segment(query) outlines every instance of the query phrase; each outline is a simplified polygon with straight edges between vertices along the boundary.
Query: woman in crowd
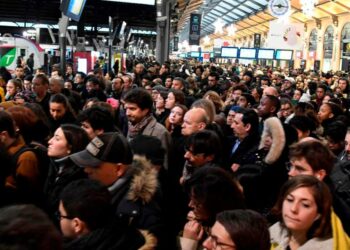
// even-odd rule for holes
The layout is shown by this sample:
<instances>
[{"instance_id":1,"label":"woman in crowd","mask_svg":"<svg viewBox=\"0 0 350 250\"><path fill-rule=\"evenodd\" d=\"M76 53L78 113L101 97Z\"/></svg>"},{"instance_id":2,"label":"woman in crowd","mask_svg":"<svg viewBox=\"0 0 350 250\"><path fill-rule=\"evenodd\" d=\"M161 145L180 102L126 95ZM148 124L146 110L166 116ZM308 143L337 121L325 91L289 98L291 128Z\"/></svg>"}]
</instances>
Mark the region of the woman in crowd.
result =
<instances>
[{"instance_id":1,"label":"woman in crowd","mask_svg":"<svg viewBox=\"0 0 350 250\"><path fill-rule=\"evenodd\" d=\"M165 108L171 110L177 103L185 105L185 96L183 92L179 90L171 89L170 88L168 95L168 96L165 103Z\"/></svg>"},{"instance_id":2,"label":"woman in crowd","mask_svg":"<svg viewBox=\"0 0 350 250\"><path fill-rule=\"evenodd\" d=\"M304 92L301 88L297 88L294 92L293 98L292 99L292 103L295 105L298 103Z\"/></svg>"},{"instance_id":3,"label":"woman in crowd","mask_svg":"<svg viewBox=\"0 0 350 250\"><path fill-rule=\"evenodd\" d=\"M292 250L297 249L301 250L306 249L320 249L324 250L333 249L332 231L331 222L331 207L332 201L331 194L326 184L319 180L313 176L300 175L292 178L283 186L278 200L274 208L274 210L280 219L280 221L273 225L270 229L272 249L288 249Z\"/></svg>"},{"instance_id":4,"label":"woman in crowd","mask_svg":"<svg viewBox=\"0 0 350 250\"><path fill-rule=\"evenodd\" d=\"M325 131L326 128L327 129L330 124L335 121L337 117L343 114L341 107L330 99L330 101L321 105L318 113L317 116L319 122Z\"/></svg>"},{"instance_id":5,"label":"woman in crowd","mask_svg":"<svg viewBox=\"0 0 350 250\"><path fill-rule=\"evenodd\" d=\"M46 143L49 137L49 129L45 123L29 108L25 106L20 105L16 105L16 106L8 108L7 112L8 111L11 115L15 122L20 134L22 135L27 145L33 144L37 145L41 145L42 147L46 147Z\"/></svg>"},{"instance_id":6,"label":"woman in crowd","mask_svg":"<svg viewBox=\"0 0 350 250\"><path fill-rule=\"evenodd\" d=\"M84 129L76 125L70 124L64 124L57 128L53 136L48 143L48 155L51 159L48 176L45 184L44 191L47 201L47 210L52 217L58 209L60 193L66 185L75 180L83 178L86 178L86 174L84 173L83 169L77 166L70 160L69 155L83 150L89 142L89 138Z\"/></svg>"},{"instance_id":7,"label":"woman in crowd","mask_svg":"<svg viewBox=\"0 0 350 250\"><path fill-rule=\"evenodd\" d=\"M206 99L212 101L215 107L215 111L217 115L223 112L224 103L221 99L218 93L214 91L208 91L204 94L203 99Z\"/></svg>"},{"instance_id":8,"label":"woman in crowd","mask_svg":"<svg viewBox=\"0 0 350 250\"><path fill-rule=\"evenodd\" d=\"M33 149L37 156L39 161L38 172L39 177L38 181L38 185L40 192L42 189L45 181L47 177L48 169L49 159L47 155L47 149L46 144L49 137L49 129L39 117L29 108L25 106L19 105L15 105L17 106L10 107L7 111L12 117L15 122L18 132L24 139L25 143L28 147ZM35 195L39 196L39 192Z\"/></svg>"},{"instance_id":9,"label":"woman in crowd","mask_svg":"<svg viewBox=\"0 0 350 250\"><path fill-rule=\"evenodd\" d=\"M181 128L183 121L184 116L187 111L188 111L187 107L181 104L175 104L175 105L171 110L169 116L167 127L168 131L174 136L171 137L177 137L181 135Z\"/></svg>"},{"instance_id":10,"label":"woman in crowd","mask_svg":"<svg viewBox=\"0 0 350 250\"><path fill-rule=\"evenodd\" d=\"M198 243L202 243L208 235L208 229L214 225L216 216L220 212L227 210L237 209L241 209L245 208L243 197L243 195L238 185L227 172L220 168L208 167L202 167L197 170L189 180L185 182L185 188L190 198L189 206L192 210L188 215L189 220L184 227L183 234L180 240L181 249L197 249Z\"/></svg>"},{"instance_id":11,"label":"woman in crowd","mask_svg":"<svg viewBox=\"0 0 350 250\"><path fill-rule=\"evenodd\" d=\"M67 97L62 94L56 94L52 96L51 97L49 102L50 114L50 118L49 116L50 124L50 129L52 133L62 124L67 123L75 123L76 121L76 116L67 98Z\"/></svg>"},{"instance_id":12,"label":"woman in crowd","mask_svg":"<svg viewBox=\"0 0 350 250\"><path fill-rule=\"evenodd\" d=\"M161 90L157 91L159 92L158 96L156 97L155 104L155 110L154 115L157 121L158 122L164 125L169 115L170 111L170 110L165 108L165 100L167 99L168 95L168 91Z\"/></svg>"},{"instance_id":13,"label":"woman in crowd","mask_svg":"<svg viewBox=\"0 0 350 250\"><path fill-rule=\"evenodd\" d=\"M20 79L12 79L8 81L6 85L6 90L5 101L11 101L15 99L16 94L22 90L22 83Z\"/></svg>"},{"instance_id":14,"label":"woman in crowd","mask_svg":"<svg viewBox=\"0 0 350 250\"><path fill-rule=\"evenodd\" d=\"M247 250L270 250L270 237L266 220L263 216L256 212L251 210L246 210L238 209L236 210L231 210L222 212L217 215L215 224L211 229L209 237L204 241L203 246L206 250L224 249Z\"/></svg>"}]
</instances>

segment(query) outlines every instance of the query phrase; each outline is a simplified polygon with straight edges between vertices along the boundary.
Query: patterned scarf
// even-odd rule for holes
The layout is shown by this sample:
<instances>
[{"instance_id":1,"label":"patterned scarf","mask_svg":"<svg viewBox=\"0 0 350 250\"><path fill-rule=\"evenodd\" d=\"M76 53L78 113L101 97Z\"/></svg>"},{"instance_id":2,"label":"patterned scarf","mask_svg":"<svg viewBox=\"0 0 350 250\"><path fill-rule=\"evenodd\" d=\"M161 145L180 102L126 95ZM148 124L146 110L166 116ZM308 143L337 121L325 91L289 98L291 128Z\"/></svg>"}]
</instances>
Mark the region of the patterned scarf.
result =
<instances>
[{"instance_id":1,"label":"patterned scarf","mask_svg":"<svg viewBox=\"0 0 350 250\"><path fill-rule=\"evenodd\" d=\"M144 117L140 122L134 125L133 126L129 120L128 125L128 133L127 137L129 141L133 139L139 134L143 131L144 127L146 127L149 122L153 119L153 116L151 115L147 115L149 116Z\"/></svg>"}]
</instances>

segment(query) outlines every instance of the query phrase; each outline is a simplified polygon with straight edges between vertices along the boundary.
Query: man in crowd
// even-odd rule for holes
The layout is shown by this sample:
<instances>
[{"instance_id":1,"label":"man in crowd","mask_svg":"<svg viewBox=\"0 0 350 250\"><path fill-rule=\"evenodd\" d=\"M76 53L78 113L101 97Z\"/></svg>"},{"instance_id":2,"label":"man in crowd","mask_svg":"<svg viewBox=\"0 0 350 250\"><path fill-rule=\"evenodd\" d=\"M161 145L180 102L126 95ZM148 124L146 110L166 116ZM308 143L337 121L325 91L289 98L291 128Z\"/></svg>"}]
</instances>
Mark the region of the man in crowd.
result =
<instances>
[{"instance_id":1,"label":"man in crowd","mask_svg":"<svg viewBox=\"0 0 350 250\"><path fill-rule=\"evenodd\" d=\"M192 134L201 130L204 130L209 123L209 118L206 112L203 108L192 108L185 114L184 119L184 121L182 125L182 129L181 131L182 135L187 136L191 135Z\"/></svg>"},{"instance_id":2,"label":"man in crowd","mask_svg":"<svg viewBox=\"0 0 350 250\"><path fill-rule=\"evenodd\" d=\"M85 110L80 113L78 117L78 121L80 122L81 126L87 133L90 139L91 140L97 136L107 132L113 132L117 131L116 127L114 126L114 122L113 117L111 113L107 108L98 106L92 106L92 107Z\"/></svg>"},{"instance_id":3,"label":"man in crowd","mask_svg":"<svg viewBox=\"0 0 350 250\"><path fill-rule=\"evenodd\" d=\"M167 155L171 144L171 138L169 133L165 127L156 120L152 114L153 100L151 94L147 90L140 88L135 88L126 94L124 98L125 105L124 106L128 120L128 128L127 137L129 141L130 141L138 135L140 134L152 136L157 137L162 143L162 145L166 152L164 167L167 168L168 166L168 159Z\"/></svg>"},{"instance_id":4,"label":"man in crowd","mask_svg":"<svg viewBox=\"0 0 350 250\"><path fill-rule=\"evenodd\" d=\"M133 160L133 154L130 146L125 137L121 133L112 133L103 134L94 138L83 151L74 154L70 156L71 160L80 167L83 167L89 178L100 182L103 186L107 187L112 196L112 204L115 216L126 221L140 229L146 229L158 235L162 227L161 216L161 211L156 196L158 183L156 170L152 168L150 164L146 162L145 158L138 158Z\"/></svg>"},{"instance_id":5,"label":"man in crowd","mask_svg":"<svg viewBox=\"0 0 350 250\"><path fill-rule=\"evenodd\" d=\"M201 130L192 134L186 139L185 148L185 153L184 157L186 161L181 179L182 183L189 179L192 175L194 171L200 167L210 165L214 166L220 162L221 147L221 143L219 137L215 132L208 130Z\"/></svg>"},{"instance_id":6,"label":"man in crowd","mask_svg":"<svg viewBox=\"0 0 350 250\"><path fill-rule=\"evenodd\" d=\"M230 162L232 171L236 172L241 165L255 162L254 154L258 148L260 138L259 133L259 120L258 116L254 110L250 109L242 109L237 111L233 120L231 127L233 130L236 139L233 144L231 152L231 157Z\"/></svg>"},{"instance_id":7,"label":"man in crowd","mask_svg":"<svg viewBox=\"0 0 350 250\"><path fill-rule=\"evenodd\" d=\"M84 179L71 182L62 192L60 198L59 212L58 216L62 233L66 239L64 249L121 249L138 248L144 245L145 240L141 233L132 227L130 227L124 222L114 217L111 201L111 196L107 188L95 180Z\"/></svg>"},{"instance_id":8,"label":"man in crowd","mask_svg":"<svg viewBox=\"0 0 350 250\"><path fill-rule=\"evenodd\" d=\"M36 101L43 109L48 116L50 115L49 108L50 93L48 92L49 86L49 80L45 75L42 74L36 75L33 80L33 91L36 95Z\"/></svg>"}]
</instances>

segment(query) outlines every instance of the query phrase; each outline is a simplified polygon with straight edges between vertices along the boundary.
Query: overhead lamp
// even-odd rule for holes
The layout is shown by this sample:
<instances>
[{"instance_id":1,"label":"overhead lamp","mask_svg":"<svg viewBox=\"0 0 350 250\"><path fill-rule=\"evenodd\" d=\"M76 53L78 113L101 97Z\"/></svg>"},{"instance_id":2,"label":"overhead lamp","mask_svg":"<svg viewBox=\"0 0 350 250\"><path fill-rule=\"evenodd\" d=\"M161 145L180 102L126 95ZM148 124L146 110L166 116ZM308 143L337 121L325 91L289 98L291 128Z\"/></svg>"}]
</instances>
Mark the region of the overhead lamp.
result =
<instances>
[{"instance_id":1,"label":"overhead lamp","mask_svg":"<svg viewBox=\"0 0 350 250\"><path fill-rule=\"evenodd\" d=\"M223 34L223 28L224 24L221 18L219 18L214 22L215 32L213 33L218 34Z\"/></svg>"},{"instance_id":2,"label":"overhead lamp","mask_svg":"<svg viewBox=\"0 0 350 250\"><path fill-rule=\"evenodd\" d=\"M303 14L308 17L311 18L313 16L315 8L315 6L318 2L318 0L300 0L300 2Z\"/></svg>"},{"instance_id":3,"label":"overhead lamp","mask_svg":"<svg viewBox=\"0 0 350 250\"><path fill-rule=\"evenodd\" d=\"M210 42L210 39L208 35L207 34L204 38L204 43L207 44Z\"/></svg>"},{"instance_id":4,"label":"overhead lamp","mask_svg":"<svg viewBox=\"0 0 350 250\"><path fill-rule=\"evenodd\" d=\"M316 27L319 29L321 29L322 25L321 27L321 20L316 20Z\"/></svg>"},{"instance_id":5,"label":"overhead lamp","mask_svg":"<svg viewBox=\"0 0 350 250\"><path fill-rule=\"evenodd\" d=\"M338 17L336 16L332 16L333 25L336 27L338 27L339 21L338 22Z\"/></svg>"}]
</instances>

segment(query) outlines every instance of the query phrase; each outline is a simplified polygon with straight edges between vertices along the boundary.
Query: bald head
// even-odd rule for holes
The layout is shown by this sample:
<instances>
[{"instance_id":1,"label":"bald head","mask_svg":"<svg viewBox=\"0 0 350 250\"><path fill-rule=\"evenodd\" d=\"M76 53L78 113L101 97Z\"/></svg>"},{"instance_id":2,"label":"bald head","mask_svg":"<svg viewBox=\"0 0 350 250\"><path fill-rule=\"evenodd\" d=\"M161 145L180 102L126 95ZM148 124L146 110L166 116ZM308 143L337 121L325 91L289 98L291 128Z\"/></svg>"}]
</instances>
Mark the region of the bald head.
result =
<instances>
[{"instance_id":1,"label":"bald head","mask_svg":"<svg viewBox=\"0 0 350 250\"><path fill-rule=\"evenodd\" d=\"M273 87L270 86L265 88L264 87L263 96L268 95L270 95L278 97L279 95L277 89Z\"/></svg>"},{"instance_id":2,"label":"bald head","mask_svg":"<svg viewBox=\"0 0 350 250\"><path fill-rule=\"evenodd\" d=\"M203 108L192 108L186 113L184 117L184 121L182 125L182 133L184 136L188 136L198 131L205 129L205 128L209 122L209 119L206 112Z\"/></svg>"}]
</instances>

